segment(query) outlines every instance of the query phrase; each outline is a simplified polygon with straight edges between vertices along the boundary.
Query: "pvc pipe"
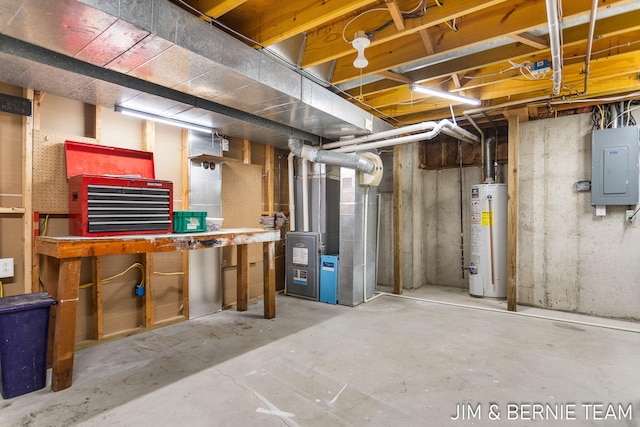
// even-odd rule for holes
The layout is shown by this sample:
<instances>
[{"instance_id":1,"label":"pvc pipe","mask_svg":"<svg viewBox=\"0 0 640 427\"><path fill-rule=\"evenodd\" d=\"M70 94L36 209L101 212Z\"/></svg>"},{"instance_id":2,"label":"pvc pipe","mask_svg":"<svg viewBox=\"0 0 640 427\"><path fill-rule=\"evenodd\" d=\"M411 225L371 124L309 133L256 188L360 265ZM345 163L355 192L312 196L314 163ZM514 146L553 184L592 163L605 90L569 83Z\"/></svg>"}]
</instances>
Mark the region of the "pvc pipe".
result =
<instances>
[{"instance_id":1,"label":"pvc pipe","mask_svg":"<svg viewBox=\"0 0 640 427\"><path fill-rule=\"evenodd\" d=\"M416 124L371 134L360 137L333 142L321 145L323 149L331 149L348 145L351 145L362 142L369 142L394 136L405 133L410 133L427 129L431 129L437 125L437 123L432 121L427 121Z\"/></svg>"},{"instance_id":2,"label":"pvc pipe","mask_svg":"<svg viewBox=\"0 0 640 427\"><path fill-rule=\"evenodd\" d=\"M308 160L304 158L302 160L302 189L303 221L303 232L309 232L309 199L308 194L309 194L308 171Z\"/></svg>"},{"instance_id":3,"label":"pvc pipe","mask_svg":"<svg viewBox=\"0 0 640 427\"><path fill-rule=\"evenodd\" d=\"M552 57L553 79L553 95L557 95L559 94L562 82L562 56L560 42L560 32L558 16L557 0L546 0L546 7L549 31L550 45Z\"/></svg>"},{"instance_id":4,"label":"pvc pipe","mask_svg":"<svg viewBox=\"0 0 640 427\"><path fill-rule=\"evenodd\" d=\"M426 302L462 308L474 309L510 315L527 317L553 321L592 327L596 327L627 332L640 333L640 330L600 324L589 322L580 321L533 314L486 307L434 300L390 293L386 292L380 292L375 295L369 301L382 296L388 296Z\"/></svg>"},{"instance_id":5,"label":"pvc pipe","mask_svg":"<svg viewBox=\"0 0 640 427\"><path fill-rule=\"evenodd\" d=\"M290 231L296 231L295 210L294 184L294 160L295 154L291 151L288 156L288 179L289 201L289 213Z\"/></svg>"}]
</instances>

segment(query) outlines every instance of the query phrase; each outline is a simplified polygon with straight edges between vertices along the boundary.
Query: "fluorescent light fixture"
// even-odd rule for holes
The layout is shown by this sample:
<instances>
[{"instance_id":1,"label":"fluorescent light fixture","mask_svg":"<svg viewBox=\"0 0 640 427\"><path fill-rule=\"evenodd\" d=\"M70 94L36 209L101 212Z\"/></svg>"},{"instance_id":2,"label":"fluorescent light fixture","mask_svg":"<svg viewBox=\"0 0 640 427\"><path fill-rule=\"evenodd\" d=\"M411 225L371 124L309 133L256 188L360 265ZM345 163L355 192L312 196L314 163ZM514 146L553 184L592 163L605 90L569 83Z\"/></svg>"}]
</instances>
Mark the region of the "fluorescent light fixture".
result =
<instances>
[{"instance_id":1,"label":"fluorescent light fixture","mask_svg":"<svg viewBox=\"0 0 640 427\"><path fill-rule=\"evenodd\" d=\"M417 92L437 97L472 105L477 106L481 104L480 100L475 99L453 94L437 90L420 85L412 84L410 86L411 90Z\"/></svg>"},{"instance_id":2,"label":"fluorescent light fixture","mask_svg":"<svg viewBox=\"0 0 640 427\"><path fill-rule=\"evenodd\" d=\"M156 122L184 128L205 133L213 133L214 129L212 128L176 119L165 117L154 114L131 109L118 105L115 106L115 111L126 115Z\"/></svg>"},{"instance_id":3,"label":"fluorescent light fixture","mask_svg":"<svg viewBox=\"0 0 640 427\"><path fill-rule=\"evenodd\" d=\"M358 54L356 58L353 63L353 67L361 69L364 68L368 65L368 61L364 55L364 49L370 45L370 39L366 35L364 31L359 31L355 33L354 41L353 39L352 43L353 47L357 50Z\"/></svg>"}]
</instances>

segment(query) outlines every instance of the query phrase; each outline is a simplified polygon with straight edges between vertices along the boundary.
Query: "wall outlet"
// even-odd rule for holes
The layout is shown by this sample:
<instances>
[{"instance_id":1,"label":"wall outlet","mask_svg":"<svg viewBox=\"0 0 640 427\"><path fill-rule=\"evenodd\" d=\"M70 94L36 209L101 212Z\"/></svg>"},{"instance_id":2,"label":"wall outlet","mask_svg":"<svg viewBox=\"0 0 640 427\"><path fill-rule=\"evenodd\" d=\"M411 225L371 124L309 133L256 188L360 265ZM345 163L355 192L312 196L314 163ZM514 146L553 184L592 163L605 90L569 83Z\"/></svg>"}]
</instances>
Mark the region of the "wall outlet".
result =
<instances>
[{"instance_id":1,"label":"wall outlet","mask_svg":"<svg viewBox=\"0 0 640 427\"><path fill-rule=\"evenodd\" d=\"M9 278L14 276L14 259L12 258L2 258L4 259L0 259L0 278Z\"/></svg>"}]
</instances>

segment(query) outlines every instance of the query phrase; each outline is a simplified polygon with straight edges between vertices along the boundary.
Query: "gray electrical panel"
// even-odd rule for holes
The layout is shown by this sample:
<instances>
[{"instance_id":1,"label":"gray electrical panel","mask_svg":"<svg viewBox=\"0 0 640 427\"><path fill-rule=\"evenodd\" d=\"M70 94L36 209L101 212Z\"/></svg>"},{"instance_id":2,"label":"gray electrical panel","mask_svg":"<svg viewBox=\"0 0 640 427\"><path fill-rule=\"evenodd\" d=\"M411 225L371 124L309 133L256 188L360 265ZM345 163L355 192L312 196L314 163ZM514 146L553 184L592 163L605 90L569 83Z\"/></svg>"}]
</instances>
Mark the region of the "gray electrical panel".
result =
<instances>
[{"instance_id":1,"label":"gray electrical panel","mask_svg":"<svg viewBox=\"0 0 640 427\"><path fill-rule=\"evenodd\" d=\"M639 128L635 126L624 127L596 130L592 134L592 205L634 205L638 203L639 195L639 183L640 137Z\"/></svg>"},{"instance_id":2,"label":"gray electrical panel","mask_svg":"<svg viewBox=\"0 0 640 427\"><path fill-rule=\"evenodd\" d=\"M286 237L286 294L301 297L318 300L319 294L319 252L318 243L319 235L315 232L287 232Z\"/></svg>"}]
</instances>

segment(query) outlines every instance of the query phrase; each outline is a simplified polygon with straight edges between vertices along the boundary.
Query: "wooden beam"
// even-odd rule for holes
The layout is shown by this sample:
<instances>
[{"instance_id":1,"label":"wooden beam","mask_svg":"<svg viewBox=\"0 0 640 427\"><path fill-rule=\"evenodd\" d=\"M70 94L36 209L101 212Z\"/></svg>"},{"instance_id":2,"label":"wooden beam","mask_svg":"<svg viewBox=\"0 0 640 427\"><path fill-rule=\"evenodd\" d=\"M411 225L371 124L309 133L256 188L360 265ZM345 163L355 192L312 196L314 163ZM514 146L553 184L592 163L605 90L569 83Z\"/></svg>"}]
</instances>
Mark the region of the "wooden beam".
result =
<instances>
[{"instance_id":1,"label":"wooden beam","mask_svg":"<svg viewBox=\"0 0 640 427\"><path fill-rule=\"evenodd\" d=\"M431 55L435 54L435 46L434 42L427 29L423 29L419 31L419 34L426 51L427 55Z\"/></svg>"},{"instance_id":2,"label":"wooden beam","mask_svg":"<svg viewBox=\"0 0 640 427\"><path fill-rule=\"evenodd\" d=\"M550 47L548 41L540 37L535 36L528 33L521 33L515 34L510 35L511 38L519 42L538 49L545 49Z\"/></svg>"},{"instance_id":3,"label":"wooden beam","mask_svg":"<svg viewBox=\"0 0 640 427\"><path fill-rule=\"evenodd\" d=\"M264 210L270 215L274 213L275 209L274 210L275 203L274 199L275 191L275 178L274 174L275 168L275 147L266 145L265 148L265 157L264 172L266 176L266 195Z\"/></svg>"},{"instance_id":4,"label":"wooden beam","mask_svg":"<svg viewBox=\"0 0 640 427\"><path fill-rule=\"evenodd\" d=\"M210 0L193 0L188 2L196 9L211 17L218 18L228 12L240 6L248 0L218 0L213 2Z\"/></svg>"},{"instance_id":5,"label":"wooden beam","mask_svg":"<svg viewBox=\"0 0 640 427\"><path fill-rule=\"evenodd\" d=\"M394 287L393 294L403 294L403 281L402 252L403 247L402 234L403 230L402 225L402 215L403 211L402 206L402 145L395 145L393 151L393 244Z\"/></svg>"},{"instance_id":6,"label":"wooden beam","mask_svg":"<svg viewBox=\"0 0 640 427\"><path fill-rule=\"evenodd\" d=\"M402 32L405 28L405 24L403 15L401 10L396 0L384 0L390 13L397 30Z\"/></svg>"},{"instance_id":7,"label":"wooden beam","mask_svg":"<svg viewBox=\"0 0 640 427\"><path fill-rule=\"evenodd\" d=\"M515 116L519 117L519 122L525 122L529 120L529 110L527 106L526 106L518 108L505 110L503 113L504 117L508 119L509 118Z\"/></svg>"},{"instance_id":8,"label":"wooden beam","mask_svg":"<svg viewBox=\"0 0 640 427\"><path fill-rule=\"evenodd\" d=\"M354 0L350 1L338 0L324 0L320 2L315 0L298 0L278 3L278 7L270 7L252 14L251 19L245 19L233 28L237 31L265 46L269 46L276 43L312 29L321 27L328 22L335 21L344 16L354 17L352 12L376 3L378 0ZM335 26L333 28L343 28ZM325 35L325 31L320 31ZM351 33L352 37L355 30Z\"/></svg>"},{"instance_id":9,"label":"wooden beam","mask_svg":"<svg viewBox=\"0 0 640 427\"><path fill-rule=\"evenodd\" d=\"M517 253L518 209L518 170L519 132L519 117L516 115L508 118L508 215L508 234L507 238L508 244L507 259L508 257L507 272L507 310L512 311L517 311Z\"/></svg>"}]
</instances>

